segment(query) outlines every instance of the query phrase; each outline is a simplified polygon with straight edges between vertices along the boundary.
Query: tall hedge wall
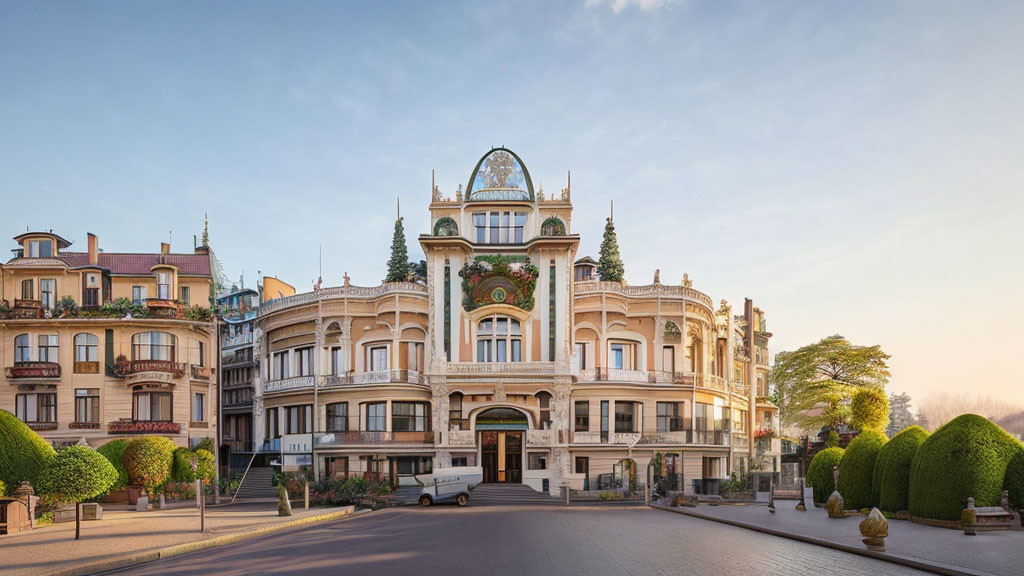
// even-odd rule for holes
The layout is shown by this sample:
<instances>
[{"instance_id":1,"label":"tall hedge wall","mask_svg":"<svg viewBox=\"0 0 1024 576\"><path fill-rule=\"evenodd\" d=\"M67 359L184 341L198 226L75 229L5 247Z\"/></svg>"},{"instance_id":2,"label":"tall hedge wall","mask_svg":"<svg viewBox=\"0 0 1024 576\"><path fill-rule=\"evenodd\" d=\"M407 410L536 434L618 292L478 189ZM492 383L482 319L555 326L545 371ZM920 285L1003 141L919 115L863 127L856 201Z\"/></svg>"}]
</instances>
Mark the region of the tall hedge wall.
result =
<instances>
[{"instance_id":1,"label":"tall hedge wall","mask_svg":"<svg viewBox=\"0 0 1024 576\"><path fill-rule=\"evenodd\" d=\"M909 510L912 516L944 520L959 520L968 498L973 497L977 506L999 506L1008 466L1020 450L1021 443L998 426L983 417L965 413L937 429L921 446L912 462L910 477Z\"/></svg>"},{"instance_id":2,"label":"tall hedge wall","mask_svg":"<svg viewBox=\"0 0 1024 576\"><path fill-rule=\"evenodd\" d=\"M872 496L882 511L895 512L908 509L910 469L914 456L928 436L928 432L924 428L914 425L902 430L884 445L878 453L872 486Z\"/></svg>"},{"instance_id":3,"label":"tall hedge wall","mask_svg":"<svg viewBox=\"0 0 1024 576\"><path fill-rule=\"evenodd\" d=\"M1024 444L1018 448L1018 449L1008 464L1004 481L1004 489L1009 491L1009 499L1012 507L1017 510L1024 509Z\"/></svg>"},{"instance_id":4,"label":"tall hedge wall","mask_svg":"<svg viewBox=\"0 0 1024 576\"><path fill-rule=\"evenodd\" d=\"M845 451L838 447L831 447L819 452L814 456L809 465L807 475L807 482L813 489L815 503L824 503L835 489L833 475L833 468L839 465Z\"/></svg>"},{"instance_id":5,"label":"tall hedge wall","mask_svg":"<svg viewBox=\"0 0 1024 576\"><path fill-rule=\"evenodd\" d=\"M873 430L864 430L855 437L847 447L839 466L839 491L844 500L845 508L850 509L870 508L878 505L873 498L872 487L876 460L879 452L888 439L885 435Z\"/></svg>"},{"instance_id":6,"label":"tall hedge wall","mask_svg":"<svg viewBox=\"0 0 1024 576\"><path fill-rule=\"evenodd\" d=\"M53 460L56 454L51 445L44 440L14 415L4 410L0 410L0 479L6 486L6 490L12 493L17 489L21 481L28 480L34 487L38 482L39 475Z\"/></svg>"},{"instance_id":7,"label":"tall hedge wall","mask_svg":"<svg viewBox=\"0 0 1024 576\"><path fill-rule=\"evenodd\" d=\"M108 460L118 473L118 477L114 485L111 490L120 490L125 488L128 484L129 478L123 459L124 452L130 443L124 439L114 439L96 450Z\"/></svg>"}]
</instances>

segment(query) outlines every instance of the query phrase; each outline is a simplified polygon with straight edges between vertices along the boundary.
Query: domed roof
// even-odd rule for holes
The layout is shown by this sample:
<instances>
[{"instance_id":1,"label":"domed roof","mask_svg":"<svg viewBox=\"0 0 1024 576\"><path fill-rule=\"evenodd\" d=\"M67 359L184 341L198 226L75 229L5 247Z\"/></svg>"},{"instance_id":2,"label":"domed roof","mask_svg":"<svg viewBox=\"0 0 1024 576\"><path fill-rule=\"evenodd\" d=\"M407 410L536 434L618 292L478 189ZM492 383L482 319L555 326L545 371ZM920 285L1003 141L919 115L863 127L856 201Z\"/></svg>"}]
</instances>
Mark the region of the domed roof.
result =
<instances>
[{"instance_id":1,"label":"domed roof","mask_svg":"<svg viewBox=\"0 0 1024 576\"><path fill-rule=\"evenodd\" d=\"M521 159L513 152L504 148L494 148L484 155L473 170L467 189L466 201L534 201L534 192L531 178Z\"/></svg>"}]
</instances>

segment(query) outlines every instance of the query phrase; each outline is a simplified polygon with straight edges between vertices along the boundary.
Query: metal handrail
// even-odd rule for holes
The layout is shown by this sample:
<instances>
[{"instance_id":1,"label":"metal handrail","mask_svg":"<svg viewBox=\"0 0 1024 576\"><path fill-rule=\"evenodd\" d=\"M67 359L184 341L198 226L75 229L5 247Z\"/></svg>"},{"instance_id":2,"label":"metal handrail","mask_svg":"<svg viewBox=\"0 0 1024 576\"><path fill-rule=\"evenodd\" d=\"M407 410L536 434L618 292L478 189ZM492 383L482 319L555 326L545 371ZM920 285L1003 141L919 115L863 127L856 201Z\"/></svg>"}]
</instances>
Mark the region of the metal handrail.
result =
<instances>
[{"instance_id":1,"label":"metal handrail","mask_svg":"<svg viewBox=\"0 0 1024 576\"><path fill-rule=\"evenodd\" d=\"M257 456L258 452L254 452L239 483L239 486L232 495L231 504L233 504L237 495L240 490L256 456Z\"/></svg>"}]
</instances>

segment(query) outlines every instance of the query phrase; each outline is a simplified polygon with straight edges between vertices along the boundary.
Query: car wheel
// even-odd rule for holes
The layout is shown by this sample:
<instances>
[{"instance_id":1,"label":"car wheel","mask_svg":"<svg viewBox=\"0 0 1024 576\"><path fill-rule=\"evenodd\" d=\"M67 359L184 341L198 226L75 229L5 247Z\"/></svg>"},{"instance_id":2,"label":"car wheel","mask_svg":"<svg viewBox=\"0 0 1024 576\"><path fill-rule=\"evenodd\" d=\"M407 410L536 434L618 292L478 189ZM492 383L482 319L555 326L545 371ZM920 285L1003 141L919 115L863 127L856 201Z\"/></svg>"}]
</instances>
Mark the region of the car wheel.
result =
<instances>
[{"instance_id":1,"label":"car wheel","mask_svg":"<svg viewBox=\"0 0 1024 576\"><path fill-rule=\"evenodd\" d=\"M419 500L419 504L422 506L427 507L431 505L432 501L429 495L422 495Z\"/></svg>"},{"instance_id":2,"label":"car wheel","mask_svg":"<svg viewBox=\"0 0 1024 576\"><path fill-rule=\"evenodd\" d=\"M457 496L456 501L459 506L464 507L468 505L469 495L464 493L462 493Z\"/></svg>"}]
</instances>

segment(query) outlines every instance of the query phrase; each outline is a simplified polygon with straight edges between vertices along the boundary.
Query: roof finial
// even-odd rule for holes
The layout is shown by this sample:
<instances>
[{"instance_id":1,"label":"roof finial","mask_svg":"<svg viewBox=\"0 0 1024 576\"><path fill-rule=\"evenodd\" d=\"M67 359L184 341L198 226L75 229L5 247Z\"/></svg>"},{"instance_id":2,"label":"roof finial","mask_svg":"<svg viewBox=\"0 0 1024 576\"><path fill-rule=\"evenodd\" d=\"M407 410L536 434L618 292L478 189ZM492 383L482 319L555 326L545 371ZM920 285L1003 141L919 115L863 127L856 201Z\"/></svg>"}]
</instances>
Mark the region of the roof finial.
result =
<instances>
[{"instance_id":1,"label":"roof finial","mask_svg":"<svg viewBox=\"0 0 1024 576\"><path fill-rule=\"evenodd\" d=\"M614 200L610 200L610 215L609 220L613 222L614 220Z\"/></svg>"},{"instance_id":2,"label":"roof finial","mask_svg":"<svg viewBox=\"0 0 1024 576\"><path fill-rule=\"evenodd\" d=\"M401 218L400 213L400 197L396 197L396 216L399 220Z\"/></svg>"},{"instance_id":3,"label":"roof finial","mask_svg":"<svg viewBox=\"0 0 1024 576\"><path fill-rule=\"evenodd\" d=\"M208 214L204 213L204 228L202 236L202 246L208 247L209 243L208 222Z\"/></svg>"}]
</instances>

